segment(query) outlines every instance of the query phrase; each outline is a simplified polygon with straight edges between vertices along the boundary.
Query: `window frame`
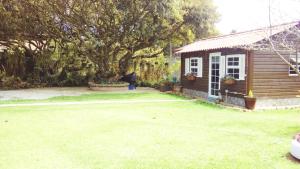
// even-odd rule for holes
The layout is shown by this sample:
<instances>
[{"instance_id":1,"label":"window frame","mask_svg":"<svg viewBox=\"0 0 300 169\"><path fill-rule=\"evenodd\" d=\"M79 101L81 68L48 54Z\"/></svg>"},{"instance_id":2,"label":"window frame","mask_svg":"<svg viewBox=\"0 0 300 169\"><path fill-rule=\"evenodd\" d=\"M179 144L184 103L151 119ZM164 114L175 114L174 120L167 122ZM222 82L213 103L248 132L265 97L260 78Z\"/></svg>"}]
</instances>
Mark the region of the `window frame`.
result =
<instances>
[{"instance_id":1,"label":"window frame","mask_svg":"<svg viewBox=\"0 0 300 169\"><path fill-rule=\"evenodd\" d=\"M290 54L289 57L289 61L292 65L297 67L298 67L299 72L300 70L300 52L294 54ZM288 72L290 77L298 77L299 76L295 71L295 75L294 72L292 75L291 72L294 71L289 65L288 67ZM292 56L294 56L296 58L298 55L298 65L296 62L295 66L294 64L292 64L291 59L292 61Z\"/></svg>"},{"instance_id":2,"label":"window frame","mask_svg":"<svg viewBox=\"0 0 300 169\"><path fill-rule=\"evenodd\" d=\"M238 75L239 77L240 78L235 78L235 80L240 81L246 80L245 79L245 75L246 77L245 70L245 65L246 67L245 58L246 56L243 54L233 54L231 55L227 55L225 61L226 59L225 64L225 74L228 75L232 74L233 73L229 73L229 69L238 69L239 71ZM235 62L234 59L236 58L240 59L238 61L238 65L229 65L229 59L232 58L233 58L233 63ZM233 74L235 74L234 72Z\"/></svg>"},{"instance_id":3,"label":"window frame","mask_svg":"<svg viewBox=\"0 0 300 169\"><path fill-rule=\"evenodd\" d=\"M195 73L191 71L193 70L191 69L197 69L197 78L199 75L199 60L198 59L200 58L194 57L192 58L190 58L190 66L189 64L190 68L190 73ZM196 66L193 65L193 61L197 62L196 63Z\"/></svg>"},{"instance_id":4,"label":"window frame","mask_svg":"<svg viewBox=\"0 0 300 169\"><path fill-rule=\"evenodd\" d=\"M188 72L185 72L185 75L189 74L187 73L192 73L192 69L197 69L197 77L202 78L203 76L203 57L192 57L188 58L185 58L189 60L188 66L190 67L184 69L187 70L188 68ZM196 64L198 65L194 66L193 67L192 63L193 60L196 60Z\"/></svg>"}]
</instances>

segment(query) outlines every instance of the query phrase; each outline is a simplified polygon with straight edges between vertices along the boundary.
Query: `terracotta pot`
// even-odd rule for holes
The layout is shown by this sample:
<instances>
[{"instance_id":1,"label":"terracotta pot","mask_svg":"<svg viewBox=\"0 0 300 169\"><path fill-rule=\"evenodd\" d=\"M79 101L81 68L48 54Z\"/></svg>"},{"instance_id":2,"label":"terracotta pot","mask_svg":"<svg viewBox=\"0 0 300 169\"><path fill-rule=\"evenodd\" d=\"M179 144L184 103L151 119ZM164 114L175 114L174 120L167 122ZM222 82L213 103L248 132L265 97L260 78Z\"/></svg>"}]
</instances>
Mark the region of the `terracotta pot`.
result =
<instances>
[{"instance_id":1,"label":"terracotta pot","mask_svg":"<svg viewBox=\"0 0 300 169\"><path fill-rule=\"evenodd\" d=\"M173 87L173 91L176 92L177 92L181 93L182 91L182 86L176 85Z\"/></svg>"},{"instance_id":2,"label":"terracotta pot","mask_svg":"<svg viewBox=\"0 0 300 169\"><path fill-rule=\"evenodd\" d=\"M254 110L255 108L256 102L256 98L252 97L248 97L246 96L244 97L245 101L245 106L247 109Z\"/></svg>"},{"instance_id":3,"label":"terracotta pot","mask_svg":"<svg viewBox=\"0 0 300 169\"><path fill-rule=\"evenodd\" d=\"M236 80L232 79L228 79L223 81L225 85L234 85L236 82Z\"/></svg>"},{"instance_id":4,"label":"terracotta pot","mask_svg":"<svg viewBox=\"0 0 300 169\"><path fill-rule=\"evenodd\" d=\"M187 80L191 81L195 81L196 80L196 76L190 75L186 77L187 79Z\"/></svg>"}]
</instances>

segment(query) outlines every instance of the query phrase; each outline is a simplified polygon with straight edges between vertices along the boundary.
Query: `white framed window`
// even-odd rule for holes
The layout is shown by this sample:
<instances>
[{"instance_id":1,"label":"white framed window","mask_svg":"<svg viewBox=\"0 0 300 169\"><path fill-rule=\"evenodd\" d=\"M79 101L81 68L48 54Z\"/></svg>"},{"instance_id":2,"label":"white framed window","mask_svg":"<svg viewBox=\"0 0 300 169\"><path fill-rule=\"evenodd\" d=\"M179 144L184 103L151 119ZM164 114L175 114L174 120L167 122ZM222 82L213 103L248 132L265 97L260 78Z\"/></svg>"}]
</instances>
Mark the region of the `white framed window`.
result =
<instances>
[{"instance_id":1,"label":"white framed window","mask_svg":"<svg viewBox=\"0 0 300 169\"><path fill-rule=\"evenodd\" d=\"M185 75L190 74L188 73L192 73L196 74L197 77L203 77L203 58L201 57L194 57L190 58L186 58L185 61Z\"/></svg>"},{"instance_id":2,"label":"white framed window","mask_svg":"<svg viewBox=\"0 0 300 169\"><path fill-rule=\"evenodd\" d=\"M289 59L291 64L300 71L300 53L296 54L298 55L294 54L290 55L290 59ZM298 76L297 72L291 67L289 67L289 76Z\"/></svg>"},{"instance_id":3,"label":"white framed window","mask_svg":"<svg viewBox=\"0 0 300 169\"><path fill-rule=\"evenodd\" d=\"M226 58L226 75L232 76L233 77L237 80L245 80L245 55L243 54L238 54L234 55L227 55Z\"/></svg>"}]
</instances>

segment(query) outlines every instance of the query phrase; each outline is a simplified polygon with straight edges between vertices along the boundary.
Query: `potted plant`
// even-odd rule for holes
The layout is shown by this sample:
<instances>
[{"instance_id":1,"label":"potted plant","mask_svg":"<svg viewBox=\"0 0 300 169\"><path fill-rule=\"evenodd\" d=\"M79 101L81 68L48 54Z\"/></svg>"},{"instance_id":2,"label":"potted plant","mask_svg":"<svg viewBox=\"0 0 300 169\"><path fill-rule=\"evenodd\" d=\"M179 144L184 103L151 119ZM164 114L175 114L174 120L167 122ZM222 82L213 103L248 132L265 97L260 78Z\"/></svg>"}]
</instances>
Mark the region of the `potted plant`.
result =
<instances>
[{"instance_id":1,"label":"potted plant","mask_svg":"<svg viewBox=\"0 0 300 169\"><path fill-rule=\"evenodd\" d=\"M292 156L299 160L300 160L300 133L298 133L293 139L292 143L291 154Z\"/></svg>"},{"instance_id":2,"label":"potted plant","mask_svg":"<svg viewBox=\"0 0 300 169\"><path fill-rule=\"evenodd\" d=\"M173 91L177 93L181 93L183 88L180 83L174 83L173 87Z\"/></svg>"},{"instance_id":3,"label":"potted plant","mask_svg":"<svg viewBox=\"0 0 300 169\"><path fill-rule=\"evenodd\" d=\"M195 81L197 77L198 76L194 73L188 73L186 76L187 80L190 81Z\"/></svg>"},{"instance_id":4,"label":"potted plant","mask_svg":"<svg viewBox=\"0 0 300 169\"><path fill-rule=\"evenodd\" d=\"M253 94L252 90L250 90L248 96L246 96L244 97L245 101L245 105L247 109L254 110L255 108L256 103L256 99Z\"/></svg>"},{"instance_id":5,"label":"potted plant","mask_svg":"<svg viewBox=\"0 0 300 169\"><path fill-rule=\"evenodd\" d=\"M169 81L163 81L160 85L160 91L163 92L172 91L173 89L173 83Z\"/></svg>"},{"instance_id":6,"label":"potted plant","mask_svg":"<svg viewBox=\"0 0 300 169\"><path fill-rule=\"evenodd\" d=\"M236 82L235 78L229 75L227 75L222 79L224 84L227 85L234 85Z\"/></svg>"}]
</instances>

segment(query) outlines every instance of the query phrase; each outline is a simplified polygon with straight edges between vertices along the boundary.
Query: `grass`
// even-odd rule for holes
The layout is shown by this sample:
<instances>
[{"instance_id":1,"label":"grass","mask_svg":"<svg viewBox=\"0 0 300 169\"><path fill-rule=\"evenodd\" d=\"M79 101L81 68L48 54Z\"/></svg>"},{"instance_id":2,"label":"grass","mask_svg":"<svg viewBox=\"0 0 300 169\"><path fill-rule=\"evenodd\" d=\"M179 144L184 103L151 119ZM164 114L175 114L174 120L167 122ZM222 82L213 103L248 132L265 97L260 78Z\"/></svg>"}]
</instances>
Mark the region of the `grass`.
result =
<instances>
[{"instance_id":1,"label":"grass","mask_svg":"<svg viewBox=\"0 0 300 169\"><path fill-rule=\"evenodd\" d=\"M12 107L0 108L0 168L7 169L112 169L186 169L241 169L297 169L300 165L287 159L292 136L300 130L300 110L289 110L245 112L217 107L213 105L199 102L175 102L170 103L107 104L60 106ZM134 94L101 94L85 95L78 97L61 97L45 100L41 102L85 101L89 100L166 99L183 99L185 98L170 95L155 93L138 93ZM1 104L36 102L38 101L19 101L10 102L1 102Z\"/></svg>"}]
</instances>

